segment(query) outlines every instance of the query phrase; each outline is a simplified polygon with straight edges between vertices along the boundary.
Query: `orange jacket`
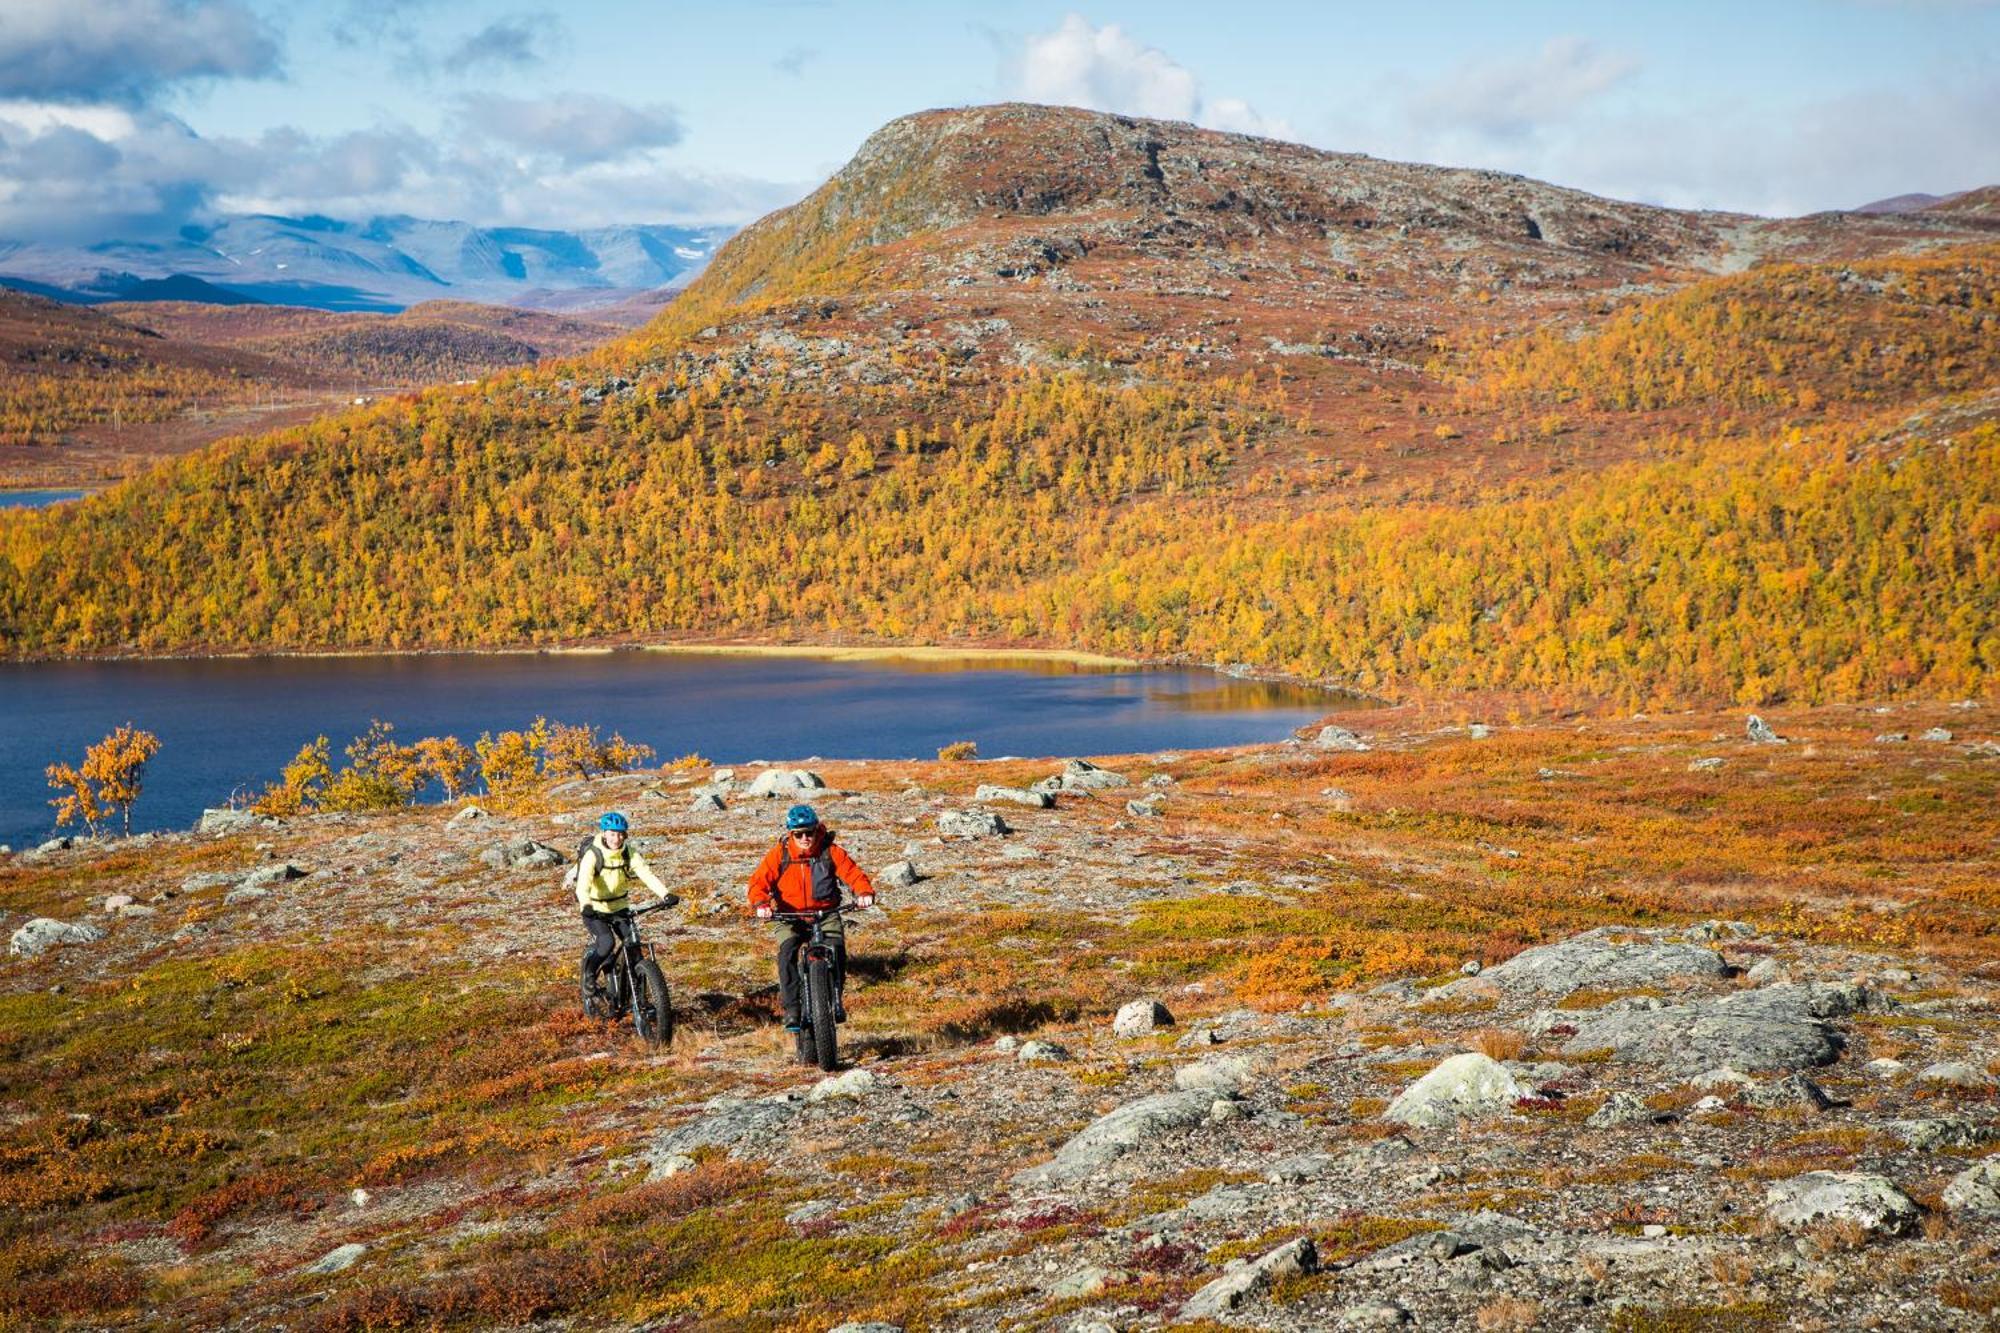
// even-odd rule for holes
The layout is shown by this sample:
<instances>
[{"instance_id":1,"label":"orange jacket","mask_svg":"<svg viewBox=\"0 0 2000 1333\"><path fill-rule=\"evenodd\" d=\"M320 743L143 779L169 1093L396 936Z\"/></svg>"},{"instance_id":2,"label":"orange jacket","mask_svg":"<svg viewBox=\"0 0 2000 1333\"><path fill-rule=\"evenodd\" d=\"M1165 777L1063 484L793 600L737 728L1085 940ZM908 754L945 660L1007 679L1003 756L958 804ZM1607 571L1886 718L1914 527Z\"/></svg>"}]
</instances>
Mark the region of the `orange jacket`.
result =
<instances>
[{"instance_id":1,"label":"orange jacket","mask_svg":"<svg viewBox=\"0 0 2000 1333\"><path fill-rule=\"evenodd\" d=\"M781 910L807 912L834 906L839 900L839 885L844 882L857 895L876 893L873 883L847 853L835 844L831 832L821 829L803 853L794 846L794 840L789 833L765 855L749 880L749 900L752 908L772 902L774 888Z\"/></svg>"}]
</instances>

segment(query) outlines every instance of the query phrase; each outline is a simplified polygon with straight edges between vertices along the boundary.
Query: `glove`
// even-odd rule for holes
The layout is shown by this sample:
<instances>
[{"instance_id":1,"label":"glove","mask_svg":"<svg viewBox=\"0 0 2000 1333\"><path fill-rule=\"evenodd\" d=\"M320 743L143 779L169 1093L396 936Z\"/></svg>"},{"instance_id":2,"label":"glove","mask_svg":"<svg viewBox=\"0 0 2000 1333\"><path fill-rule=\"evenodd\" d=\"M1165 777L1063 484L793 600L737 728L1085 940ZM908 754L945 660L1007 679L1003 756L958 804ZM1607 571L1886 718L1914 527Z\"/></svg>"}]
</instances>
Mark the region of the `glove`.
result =
<instances>
[{"instance_id":1,"label":"glove","mask_svg":"<svg viewBox=\"0 0 2000 1333\"><path fill-rule=\"evenodd\" d=\"M754 914L758 920L769 920L773 915L773 907L767 903L761 903L754 906Z\"/></svg>"},{"instance_id":2,"label":"glove","mask_svg":"<svg viewBox=\"0 0 2000 1333\"><path fill-rule=\"evenodd\" d=\"M858 894L855 901L859 907L866 908L871 907L874 903L875 899L873 894Z\"/></svg>"},{"instance_id":3,"label":"glove","mask_svg":"<svg viewBox=\"0 0 2000 1333\"><path fill-rule=\"evenodd\" d=\"M659 900L662 909L670 909L679 905L681 901L680 895L669 892Z\"/></svg>"}]
</instances>

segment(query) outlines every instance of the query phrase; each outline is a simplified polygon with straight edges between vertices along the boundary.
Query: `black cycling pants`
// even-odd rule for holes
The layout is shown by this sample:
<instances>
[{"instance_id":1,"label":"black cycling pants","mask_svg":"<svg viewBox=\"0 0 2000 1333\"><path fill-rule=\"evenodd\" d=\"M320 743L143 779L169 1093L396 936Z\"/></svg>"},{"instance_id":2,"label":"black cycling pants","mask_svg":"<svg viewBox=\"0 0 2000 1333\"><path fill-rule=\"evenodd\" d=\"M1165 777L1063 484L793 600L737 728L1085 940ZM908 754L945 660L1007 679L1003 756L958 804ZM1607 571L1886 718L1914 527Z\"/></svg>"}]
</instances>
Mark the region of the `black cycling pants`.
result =
<instances>
[{"instance_id":1,"label":"black cycling pants","mask_svg":"<svg viewBox=\"0 0 2000 1333\"><path fill-rule=\"evenodd\" d=\"M811 939L812 929L808 923L790 922L788 932L781 938L778 950L778 965L782 1006L787 1024L798 1024L802 1007L798 961L799 950ZM833 946L834 954L833 978L835 995L840 996L844 991L846 956L843 924L839 916L829 916L823 924L823 934Z\"/></svg>"},{"instance_id":2,"label":"black cycling pants","mask_svg":"<svg viewBox=\"0 0 2000 1333\"><path fill-rule=\"evenodd\" d=\"M585 909L580 914L590 937L582 958L582 974L586 982L596 979L597 972L610 961L616 950L617 932L621 917L629 921L629 912L610 916Z\"/></svg>"}]
</instances>

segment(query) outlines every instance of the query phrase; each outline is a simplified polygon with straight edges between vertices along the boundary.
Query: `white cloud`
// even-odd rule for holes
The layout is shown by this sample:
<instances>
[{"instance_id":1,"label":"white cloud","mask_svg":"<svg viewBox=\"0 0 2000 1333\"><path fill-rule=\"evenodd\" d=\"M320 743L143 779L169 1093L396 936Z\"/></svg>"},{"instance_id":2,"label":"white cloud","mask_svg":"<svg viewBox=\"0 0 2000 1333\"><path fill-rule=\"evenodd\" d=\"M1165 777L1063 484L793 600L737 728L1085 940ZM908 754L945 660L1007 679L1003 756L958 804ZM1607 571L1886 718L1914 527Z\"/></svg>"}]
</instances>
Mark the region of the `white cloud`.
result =
<instances>
[{"instance_id":1,"label":"white cloud","mask_svg":"<svg viewBox=\"0 0 2000 1333\"><path fill-rule=\"evenodd\" d=\"M1419 125L1465 129L1499 138L1518 138L1571 118L1638 69L1636 60L1601 49L1579 36L1553 37L1537 52L1525 57L1500 57L1469 63L1416 96L1410 110Z\"/></svg>"},{"instance_id":2,"label":"white cloud","mask_svg":"<svg viewBox=\"0 0 2000 1333\"><path fill-rule=\"evenodd\" d=\"M1267 119L1240 98L1205 99L1197 76L1162 50L1143 44L1115 24L1098 27L1073 12L1053 31L1029 36L1013 54L1003 80L1021 100L1169 120L1192 121L1210 128L1282 138L1294 137L1290 125L1281 119Z\"/></svg>"},{"instance_id":3,"label":"white cloud","mask_svg":"<svg viewBox=\"0 0 2000 1333\"><path fill-rule=\"evenodd\" d=\"M527 68L546 60L549 48L559 40L562 33L560 21L553 14L537 13L496 20L456 44L442 59L442 66L455 72L485 67Z\"/></svg>"},{"instance_id":4,"label":"white cloud","mask_svg":"<svg viewBox=\"0 0 2000 1333\"><path fill-rule=\"evenodd\" d=\"M278 71L279 46L268 25L238 0L8 0L0 9L0 99L145 104L169 86L206 79L268 76Z\"/></svg>"},{"instance_id":5,"label":"white cloud","mask_svg":"<svg viewBox=\"0 0 2000 1333\"><path fill-rule=\"evenodd\" d=\"M680 141L683 129L673 108L662 105L637 107L595 94L571 93L535 98L518 98L495 94L471 94L461 99L461 130L467 137L487 139L532 154L550 157L571 166L614 160L640 150L672 146Z\"/></svg>"},{"instance_id":6,"label":"white cloud","mask_svg":"<svg viewBox=\"0 0 2000 1333\"><path fill-rule=\"evenodd\" d=\"M180 120L160 112L0 102L0 239L69 242L170 237L180 226L235 212L319 213L347 219L401 213L422 217L565 229L621 222L743 223L802 196L806 186L685 170L666 159L663 149L635 145L614 153L607 139L542 152L473 135L439 137L395 124L325 137L285 126L251 138L201 137ZM527 132L562 122L527 118Z\"/></svg>"},{"instance_id":7,"label":"white cloud","mask_svg":"<svg viewBox=\"0 0 2000 1333\"><path fill-rule=\"evenodd\" d=\"M1592 132L1550 145L1542 152L1540 169L1556 180L1612 195L1683 207L1708 207L1781 215L1845 208L1907 192L1945 193L2000 182L2000 139L1991 130L2000 120L2000 86L1977 77L1916 88L1885 88L1805 103L1774 116L1745 106L1707 107L1697 113L1632 115L1592 127Z\"/></svg>"}]
</instances>

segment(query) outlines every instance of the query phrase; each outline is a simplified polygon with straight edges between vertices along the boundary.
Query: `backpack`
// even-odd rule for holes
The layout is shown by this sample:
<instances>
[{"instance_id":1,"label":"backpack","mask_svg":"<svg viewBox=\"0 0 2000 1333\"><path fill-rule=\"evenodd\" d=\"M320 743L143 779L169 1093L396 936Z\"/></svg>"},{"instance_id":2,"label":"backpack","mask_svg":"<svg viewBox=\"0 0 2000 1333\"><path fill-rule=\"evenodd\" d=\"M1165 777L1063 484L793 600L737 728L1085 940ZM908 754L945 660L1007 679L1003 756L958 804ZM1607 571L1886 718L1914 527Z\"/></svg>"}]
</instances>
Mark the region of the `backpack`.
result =
<instances>
[{"instance_id":1,"label":"backpack","mask_svg":"<svg viewBox=\"0 0 2000 1333\"><path fill-rule=\"evenodd\" d=\"M825 846L820 853L809 860L811 878L809 882L811 902L816 906L836 906L840 899L840 884L830 854L834 839L829 833ZM794 863L790 848L791 837L781 838L778 877L780 881Z\"/></svg>"},{"instance_id":2,"label":"backpack","mask_svg":"<svg viewBox=\"0 0 2000 1333\"><path fill-rule=\"evenodd\" d=\"M585 859L596 851L600 857L600 868L602 868L602 852L596 846L596 839L594 834L585 839L578 848L575 862L566 873L564 881L565 887L573 889L581 882ZM627 854L627 864L629 865L630 852L628 843Z\"/></svg>"}]
</instances>

